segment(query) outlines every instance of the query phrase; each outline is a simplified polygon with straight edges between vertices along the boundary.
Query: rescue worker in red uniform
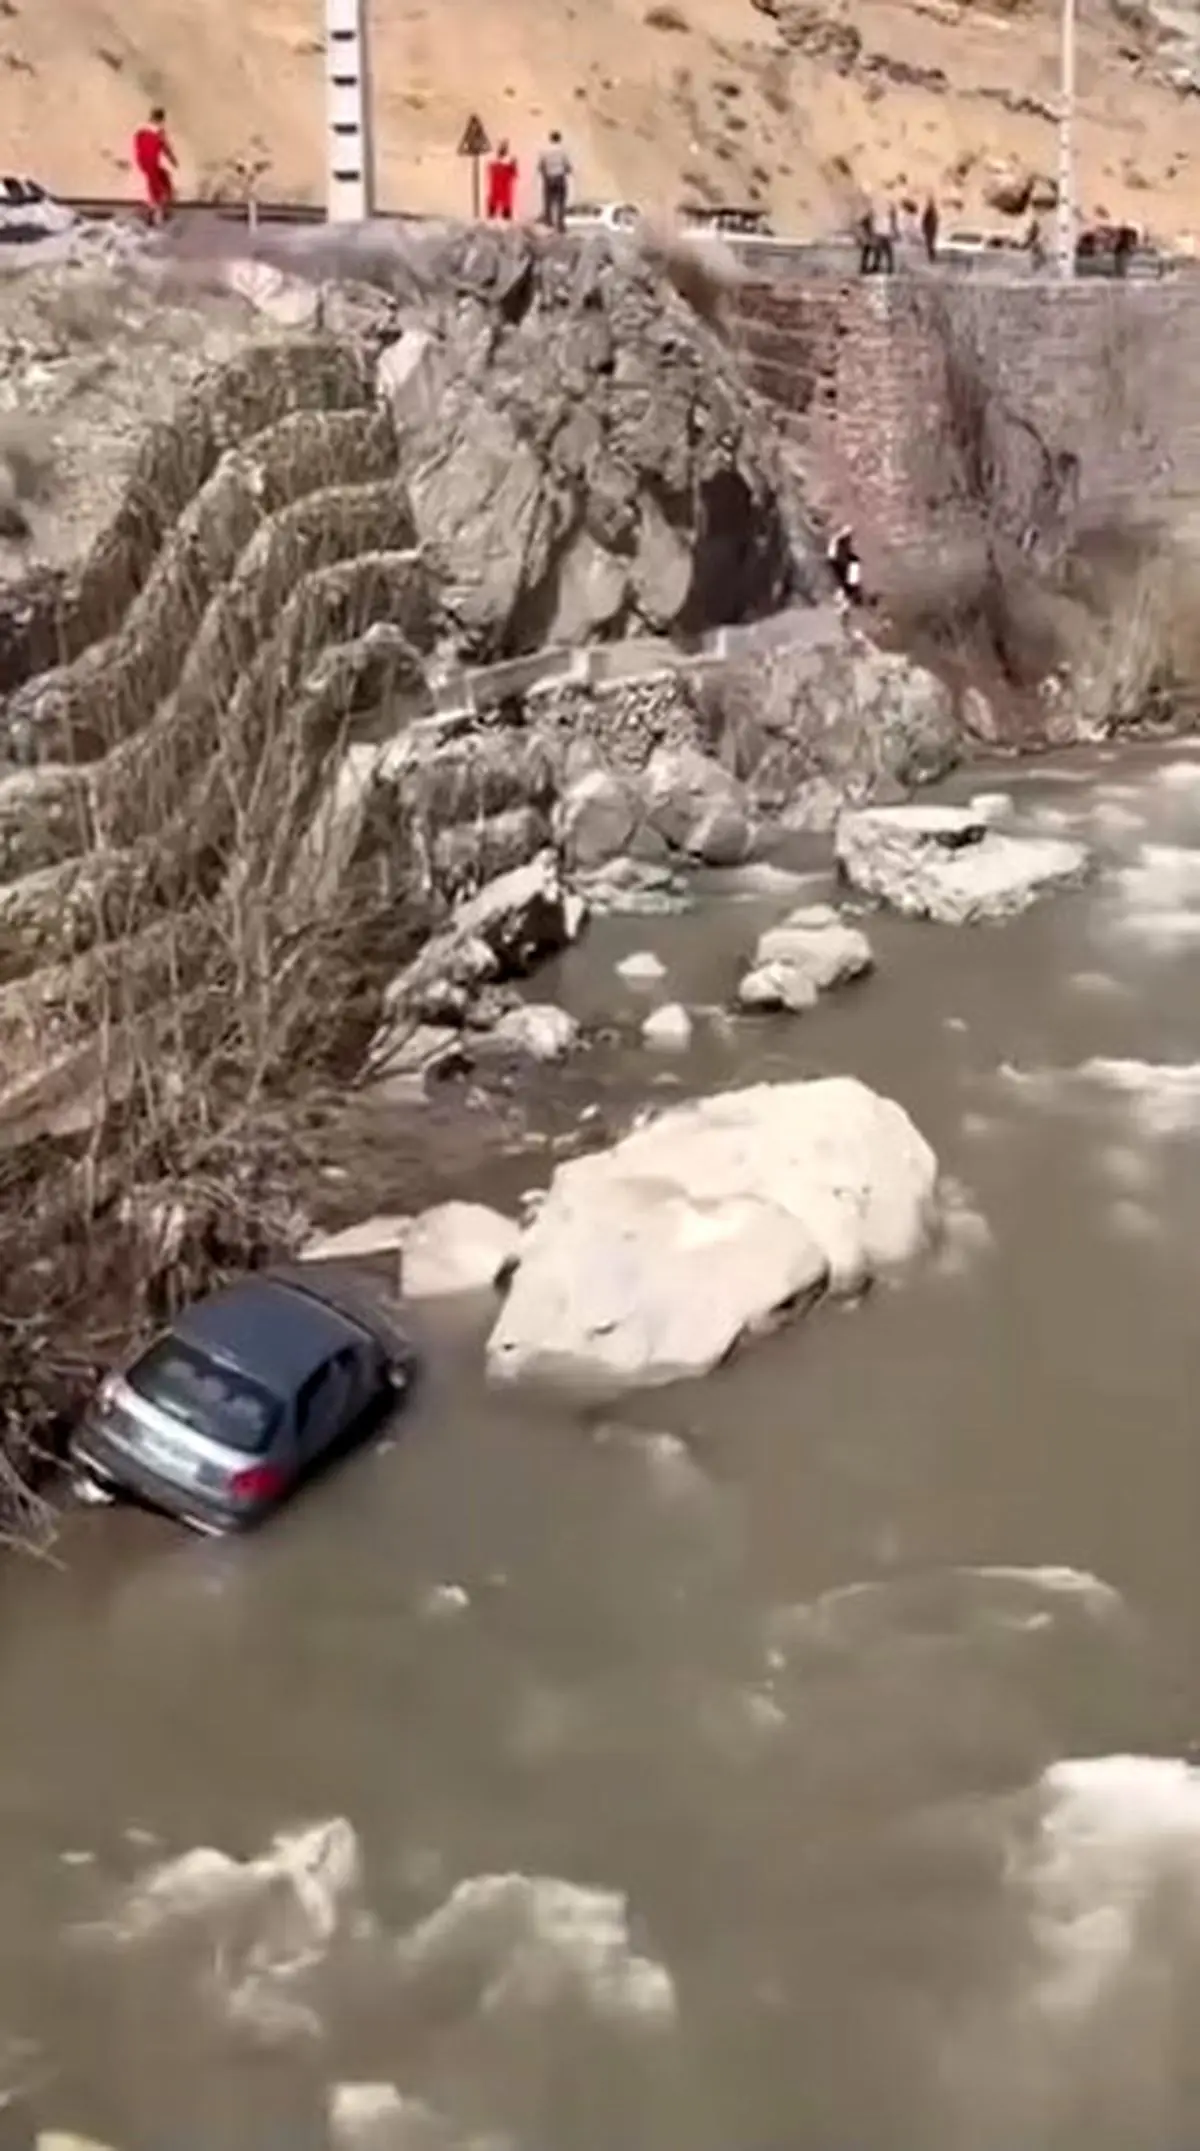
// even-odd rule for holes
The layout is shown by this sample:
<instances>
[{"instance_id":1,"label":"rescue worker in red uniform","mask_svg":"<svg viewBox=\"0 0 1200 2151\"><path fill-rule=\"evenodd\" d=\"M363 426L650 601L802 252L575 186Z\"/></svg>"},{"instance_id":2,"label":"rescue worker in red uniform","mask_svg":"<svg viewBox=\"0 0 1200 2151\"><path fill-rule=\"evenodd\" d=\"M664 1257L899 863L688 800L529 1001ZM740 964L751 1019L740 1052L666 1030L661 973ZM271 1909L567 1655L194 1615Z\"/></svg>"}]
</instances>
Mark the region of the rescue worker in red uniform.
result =
<instances>
[{"instance_id":1,"label":"rescue worker in red uniform","mask_svg":"<svg viewBox=\"0 0 1200 2151\"><path fill-rule=\"evenodd\" d=\"M141 178L145 192L148 220L156 225L164 222L174 203L174 187L171 168L176 166L177 161L166 130L165 113L160 106L151 111L148 122L137 129L133 142L133 160Z\"/></svg>"},{"instance_id":2,"label":"rescue worker in red uniform","mask_svg":"<svg viewBox=\"0 0 1200 2151\"><path fill-rule=\"evenodd\" d=\"M504 140L499 143L496 151L487 166L486 213L489 220L513 221L519 164L510 149L508 142Z\"/></svg>"}]
</instances>

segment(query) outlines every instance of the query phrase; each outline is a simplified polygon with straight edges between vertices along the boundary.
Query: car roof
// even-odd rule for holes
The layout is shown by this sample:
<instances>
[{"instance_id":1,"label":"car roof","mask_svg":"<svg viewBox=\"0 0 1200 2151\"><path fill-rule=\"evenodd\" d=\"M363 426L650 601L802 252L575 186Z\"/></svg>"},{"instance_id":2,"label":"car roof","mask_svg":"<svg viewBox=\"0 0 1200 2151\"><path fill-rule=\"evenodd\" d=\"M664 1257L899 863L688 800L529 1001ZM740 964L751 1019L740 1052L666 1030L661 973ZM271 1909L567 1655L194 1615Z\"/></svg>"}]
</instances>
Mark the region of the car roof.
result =
<instances>
[{"instance_id":1,"label":"car roof","mask_svg":"<svg viewBox=\"0 0 1200 2151\"><path fill-rule=\"evenodd\" d=\"M183 1310L171 1324L172 1332L189 1344L253 1377L279 1396L291 1395L329 1356L347 1345L362 1343L363 1332L319 1298L269 1277L250 1277Z\"/></svg>"}]
</instances>

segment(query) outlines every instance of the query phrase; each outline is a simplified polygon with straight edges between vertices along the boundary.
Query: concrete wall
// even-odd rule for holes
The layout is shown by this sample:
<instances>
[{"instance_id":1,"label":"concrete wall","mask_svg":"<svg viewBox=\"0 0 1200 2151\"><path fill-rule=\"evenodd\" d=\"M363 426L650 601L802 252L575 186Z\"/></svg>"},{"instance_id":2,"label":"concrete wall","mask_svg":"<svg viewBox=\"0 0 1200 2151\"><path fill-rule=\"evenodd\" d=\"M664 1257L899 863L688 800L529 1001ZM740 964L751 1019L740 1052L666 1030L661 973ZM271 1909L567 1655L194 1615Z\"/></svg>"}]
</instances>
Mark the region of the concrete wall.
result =
<instances>
[{"instance_id":1,"label":"concrete wall","mask_svg":"<svg viewBox=\"0 0 1200 2151\"><path fill-rule=\"evenodd\" d=\"M970 517L948 442L947 352L974 349L1004 436L1000 449L1018 521L1041 459L1030 425L1047 451L1077 457L1079 499L1090 513L1186 514L1200 499L1200 286L1192 278L1123 285L1097 281L1060 285L1039 279L970 283L900 277L747 284L740 294L739 336L756 386L781 408L806 458L816 504L831 517L853 523L867 557L917 543L955 543Z\"/></svg>"}]
</instances>

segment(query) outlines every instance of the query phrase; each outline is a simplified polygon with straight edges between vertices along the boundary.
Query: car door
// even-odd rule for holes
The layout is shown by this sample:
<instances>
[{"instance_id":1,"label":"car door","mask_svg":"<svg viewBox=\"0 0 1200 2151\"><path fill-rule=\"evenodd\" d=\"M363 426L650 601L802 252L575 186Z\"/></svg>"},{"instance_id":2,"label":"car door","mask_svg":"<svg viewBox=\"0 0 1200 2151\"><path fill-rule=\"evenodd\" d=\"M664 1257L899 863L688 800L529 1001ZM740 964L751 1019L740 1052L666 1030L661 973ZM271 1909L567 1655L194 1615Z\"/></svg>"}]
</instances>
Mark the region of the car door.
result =
<instances>
[{"instance_id":1,"label":"car door","mask_svg":"<svg viewBox=\"0 0 1200 2151\"><path fill-rule=\"evenodd\" d=\"M356 1357L352 1349L343 1349L327 1358L308 1378L297 1395L296 1432L299 1461L302 1470L308 1470L335 1444L355 1413Z\"/></svg>"}]
</instances>

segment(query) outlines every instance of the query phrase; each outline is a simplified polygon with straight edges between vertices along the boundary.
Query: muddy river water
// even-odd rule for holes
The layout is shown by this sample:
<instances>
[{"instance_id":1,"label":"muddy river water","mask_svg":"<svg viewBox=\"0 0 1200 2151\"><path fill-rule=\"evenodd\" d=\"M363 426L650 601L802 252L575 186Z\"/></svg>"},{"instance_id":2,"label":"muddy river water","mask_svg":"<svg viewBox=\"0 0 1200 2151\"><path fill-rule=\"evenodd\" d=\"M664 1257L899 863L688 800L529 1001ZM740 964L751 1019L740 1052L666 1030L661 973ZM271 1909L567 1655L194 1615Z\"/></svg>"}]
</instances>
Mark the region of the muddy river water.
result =
<instances>
[{"instance_id":1,"label":"muddy river water","mask_svg":"<svg viewBox=\"0 0 1200 2151\"><path fill-rule=\"evenodd\" d=\"M54 1566L9 1563L0 1574L0 2028L46 2119L89 2130L127 2151L304 2151L312 2081L387 2078L443 2115L446 2143L520 2151L1195 2151L1200 2133L1200 1724L1200 756L1177 748L1090 755L1000 779L1047 823L1088 836L1107 862L1099 880L998 929L938 929L875 918L876 976L810 1015L720 1030L700 1020L692 1054L670 1063L639 1048L591 1056L585 1086L655 1094L760 1076L852 1071L906 1105L957 1186L954 1226L940 1255L854 1309L823 1308L699 1385L637 1401L601 1425L484 1389L469 1322L431 1331L429 1378L409 1418L252 1542L207 1545L135 1511L70 1518ZM365 1902L385 1935L403 1938L470 1876L540 1877L521 1993L493 2008L467 1983L408 1999L352 1956L326 2010L324 2042L249 2055L196 2032L194 1985L129 1970L136 1944L95 1965L71 1934L154 1860L202 1844L253 1855L282 1827L344 1815L362 1844ZM756 932L781 906L714 895L679 917L600 921L545 988L587 1017L628 1015L637 1002L613 966L632 947L658 949L671 995L698 1007L724 998ZM566 1883L574 1979L565 1995L536 1909ZM627 1955L612 1957L613 1892L626 1900Z\"/></svg>"}]
</instances>

